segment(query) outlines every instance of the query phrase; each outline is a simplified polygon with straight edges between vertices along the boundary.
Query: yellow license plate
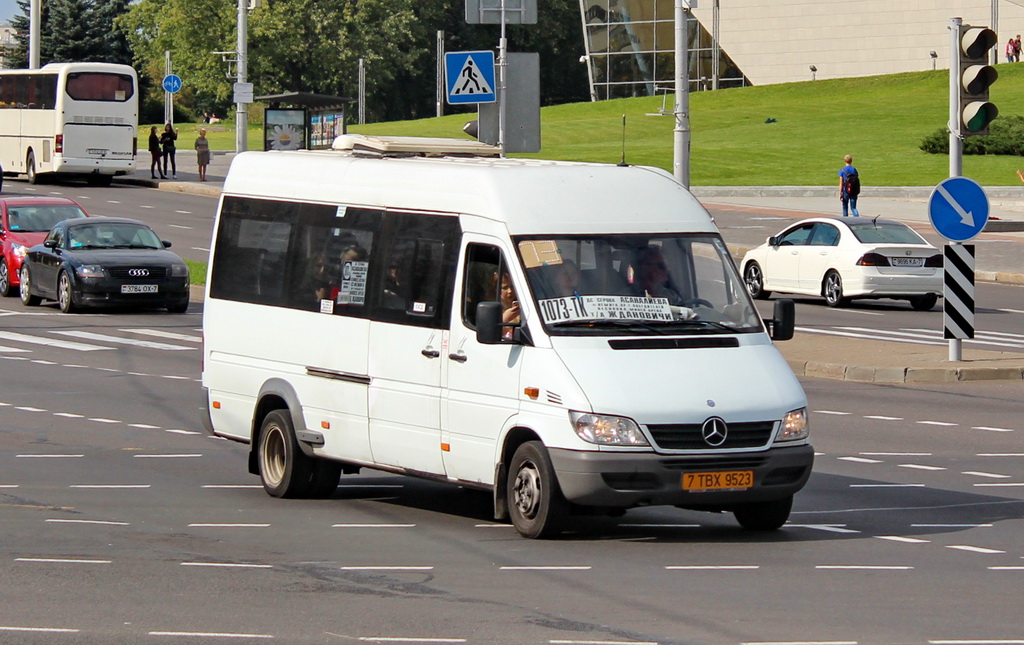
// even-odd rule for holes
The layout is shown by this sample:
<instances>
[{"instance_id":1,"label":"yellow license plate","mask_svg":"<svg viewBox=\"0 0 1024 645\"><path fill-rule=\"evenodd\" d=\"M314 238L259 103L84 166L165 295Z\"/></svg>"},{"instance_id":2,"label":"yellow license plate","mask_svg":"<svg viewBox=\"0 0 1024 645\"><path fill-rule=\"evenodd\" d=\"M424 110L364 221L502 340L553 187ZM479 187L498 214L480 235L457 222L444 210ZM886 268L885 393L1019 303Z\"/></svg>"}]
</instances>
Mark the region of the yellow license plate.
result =
<instances>
[{"instance_id":1,"label":"yellow license plate","mask_svg":"<svg viewBox=\"0 0 1024 645\"><path fill-rule=\"evenodd\" d=\"M684 473L682 477L682 486L684 490L697 492L701 491L730 489L735 490L744 489L752 487L754 482L753 471L729 471L707 472Z\"/></svg>"}]
</instances>

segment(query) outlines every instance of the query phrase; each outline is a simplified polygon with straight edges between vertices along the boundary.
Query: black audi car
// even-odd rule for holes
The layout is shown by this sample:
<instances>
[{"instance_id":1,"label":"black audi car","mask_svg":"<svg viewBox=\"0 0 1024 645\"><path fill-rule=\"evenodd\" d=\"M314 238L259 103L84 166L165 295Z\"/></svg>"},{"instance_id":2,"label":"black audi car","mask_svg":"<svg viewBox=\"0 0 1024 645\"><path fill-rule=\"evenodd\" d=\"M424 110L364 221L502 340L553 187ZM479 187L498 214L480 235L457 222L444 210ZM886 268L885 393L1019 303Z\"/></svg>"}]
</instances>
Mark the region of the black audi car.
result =
<instances>
[{"instance_id":1,"label":"black audi car","mask_svg":"<svg viewBox=\"0 0 1024 645\"><path fill-rule=\"evenodd\" d=\"M189 272L186 264L178 255L168 250L172 243L163 240L144 222L125 218L94 217L63 220L53 227L43 242L28 249L20 274L20 294L23 304L30 306L38 305L44 299L56 300L63 312L68 313L84 306L112 305L150 307L165 307L169 312L180 313L187 311L189 300Z\"/></svg>"}]
</instances>

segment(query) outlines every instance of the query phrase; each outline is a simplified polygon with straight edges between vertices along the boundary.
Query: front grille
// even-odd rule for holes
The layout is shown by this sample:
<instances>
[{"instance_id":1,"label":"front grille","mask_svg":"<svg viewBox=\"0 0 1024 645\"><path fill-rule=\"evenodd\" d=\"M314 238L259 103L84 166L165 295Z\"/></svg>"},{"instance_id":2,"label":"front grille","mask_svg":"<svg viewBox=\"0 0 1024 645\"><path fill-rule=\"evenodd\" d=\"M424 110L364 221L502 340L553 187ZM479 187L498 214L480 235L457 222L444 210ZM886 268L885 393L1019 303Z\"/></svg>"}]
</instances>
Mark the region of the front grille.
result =
<instances>
[{"instance_id":1,"label":"front grille","mask_svg":"<svg viewBox=\"0 0 1024 645\"><path fill-rule=\"evenodd\" d=\"M762 447L768 445L775 424L771 420L762 422L728 423L728 430L725 442L719 446L710 446L704 440L702 434L702 424L651 424L647 426L653 439L659 448L670 450L726 450Z\"/></svg>"},{"instance_id":2,"label":"front grille","mask_svg":"<svg viewBox=\"0 0 1024 645\"><path fill-rule=\"evenodd\" d=\"M761 467L768 461L764 455L754 454L752 455L732 455L726 458L716 456L684 458L659 460L663 467L669 470L686 471L717 470L738 470L755 469Z\"/></svg>"},{"instance_id":3,"label":"front grille","mask_svg":"<svg viewBox=\"0 0 1024 645\"><path fill-rule=\"evenodd\" d=\"M146 267L136 267L127 266L123 267L118 267L108 268L108 271L113 278L132 280L145 280L162 279L166 277L167 272L167 268L162 266ZM143 270L148 271L148 276L141 276L131 275L132 270Z\"/></svg>"}]
</instances>

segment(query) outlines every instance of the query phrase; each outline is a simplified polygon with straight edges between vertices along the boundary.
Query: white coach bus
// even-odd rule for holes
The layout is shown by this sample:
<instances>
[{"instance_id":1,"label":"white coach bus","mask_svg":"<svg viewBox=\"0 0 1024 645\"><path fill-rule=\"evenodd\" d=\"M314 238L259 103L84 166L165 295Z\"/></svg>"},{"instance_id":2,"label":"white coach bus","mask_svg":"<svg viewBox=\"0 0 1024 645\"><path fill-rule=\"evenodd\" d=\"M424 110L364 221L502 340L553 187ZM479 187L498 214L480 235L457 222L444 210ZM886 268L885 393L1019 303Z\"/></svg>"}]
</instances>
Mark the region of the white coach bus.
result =
<instances>
[{"instance_id":1,"label":"white coach bus","mask_svg":"<svg viewBox=\"0 0 1024 645\"><path fill-rule=\"evenodd\" d=\"M275 497L321 497L333 494L342 474L369 467L493 492L495 517L509 519L524 537L556 534L574 511L620 514L633 506L660 505L733 514L745 528L767 530L782 527L812 468L806 396L773 342L793 334L793 302L779 301L773 320L762 321L707 210L667 172L647 167L496 158L497 149L472 141L345 136L329 151L246 152L236 157L227 176L216 219L204 310L203 385L207 399L204 422L215 435L250 444L248 468Z\"/></svg>"},{"instance_id":2,"label":"white coach bus","mask_svg":"<svg viewBox=\"0 0 1024 645\"><path fill-rule=\"evenodd\" d=\"M73 63L50 63L37 70L0 70L0 162L4 173L26 174L32 184L48 173L83 176L95 185L109 185L114 176L134 172L137 147L138 108L139 102L137 75L132 67L118 64L77 62Z\"/></svg>"}]
</instances>

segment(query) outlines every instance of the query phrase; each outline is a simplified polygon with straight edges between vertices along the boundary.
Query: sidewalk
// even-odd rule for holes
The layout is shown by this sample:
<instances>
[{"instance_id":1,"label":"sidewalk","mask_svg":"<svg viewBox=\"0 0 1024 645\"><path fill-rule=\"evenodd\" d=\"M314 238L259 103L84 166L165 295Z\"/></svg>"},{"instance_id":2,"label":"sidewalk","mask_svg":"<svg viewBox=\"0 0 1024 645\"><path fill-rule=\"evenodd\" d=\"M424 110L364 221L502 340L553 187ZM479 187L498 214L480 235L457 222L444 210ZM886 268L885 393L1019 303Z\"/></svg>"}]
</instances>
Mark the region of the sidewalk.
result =
<instances>
[{"instance_id":1,"label":"sidewalk","mask_svg":"<svg viewBox=\"0 0 1024 645\"><path fill-rule=\"evenodd\" d=\"M797 376L864 382L912 384L986 380L1024 380L1024 353L974 349L964 342L961 362L949 362L947 346L911 344L799 333L791 340L777 343L778 347ZM833 187L694 187L692 192L704 205L799 219L824 215L836 215L836 200ZM999 244L1000 252L984 258L991 266L977 266L977 280L1024 284L1024 186L985 188L990 200L990 221L983 235ZM219 196L234 152L214 152L207 173L208 182L199 183L193 155L183 150L178 156L178 180L151 180L146 169L131 176L116 178L117 182L200 195ZM906 222L920 231L930 227L926 206L932 187L865 188L861 196L862 216L881 216ZM743 251L730 243L731 252Z\"/></svg>"}]
</instances>

